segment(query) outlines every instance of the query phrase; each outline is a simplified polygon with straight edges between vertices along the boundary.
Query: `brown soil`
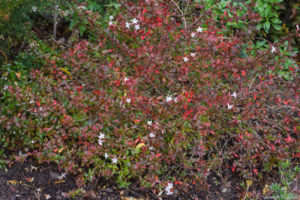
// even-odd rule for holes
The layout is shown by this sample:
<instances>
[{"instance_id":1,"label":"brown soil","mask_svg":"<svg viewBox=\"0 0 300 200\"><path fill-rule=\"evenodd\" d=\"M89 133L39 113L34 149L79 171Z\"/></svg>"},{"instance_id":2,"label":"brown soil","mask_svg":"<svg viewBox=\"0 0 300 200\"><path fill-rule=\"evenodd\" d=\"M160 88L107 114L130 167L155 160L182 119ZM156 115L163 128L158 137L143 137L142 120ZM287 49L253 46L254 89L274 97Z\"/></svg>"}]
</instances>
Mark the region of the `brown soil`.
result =
<instances>
[{"instance_id":1,"label":"brown soil","mask_svg":"<svg viewBox=\"0 0 300 200\"><path fill-rule=\"evenodd\" d=\"M81 194L74 195L73 198L67 196L73 191L80 191L76 184L74 177L67 174L65 178L59 180L60 173L56 164L39 164L30 159L28 159L22 163L18 162L8 165L6 170L0 170L0 200L45 200L48 194L52 197L48 200L80 199L93 200L99 199L104 200L144 200L159 199L163 200L166 199L182 200L191 199L198 200L207 199L211 200L216 199L238 199L237 194L237 190L232 189L234 185L231 185L231 188L224 192L224 188L211 185L209 190L211 191L210 193L195 191L190 191L186 193L175 191L173 196L166 196L163 194L159 197L150 192L141 191L134 188L133 186L126 190L118 190L115 184L104 180L100 180L96 183L92 183L81 189Z\"/></svg>"}]
</instances>

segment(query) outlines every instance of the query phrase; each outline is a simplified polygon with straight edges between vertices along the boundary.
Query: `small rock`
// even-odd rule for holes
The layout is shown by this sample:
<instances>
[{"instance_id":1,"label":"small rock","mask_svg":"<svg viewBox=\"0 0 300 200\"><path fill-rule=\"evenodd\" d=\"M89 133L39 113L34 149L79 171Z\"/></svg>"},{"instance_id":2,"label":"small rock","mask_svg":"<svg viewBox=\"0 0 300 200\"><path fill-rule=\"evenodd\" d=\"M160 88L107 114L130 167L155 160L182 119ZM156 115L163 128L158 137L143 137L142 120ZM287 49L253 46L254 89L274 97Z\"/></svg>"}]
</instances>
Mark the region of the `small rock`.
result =
<instances>
[{"instance_id":1,"label":"small rock","mask_svg":"<svg viewBox=\"0 0 300 200\"><path fill-rule=\"evenodd\" d=\"M106 189L101 189L101 193L102 192L112 193L113 191L113 189L109 188L104 188Z\"/></svg>"}]
</instances>

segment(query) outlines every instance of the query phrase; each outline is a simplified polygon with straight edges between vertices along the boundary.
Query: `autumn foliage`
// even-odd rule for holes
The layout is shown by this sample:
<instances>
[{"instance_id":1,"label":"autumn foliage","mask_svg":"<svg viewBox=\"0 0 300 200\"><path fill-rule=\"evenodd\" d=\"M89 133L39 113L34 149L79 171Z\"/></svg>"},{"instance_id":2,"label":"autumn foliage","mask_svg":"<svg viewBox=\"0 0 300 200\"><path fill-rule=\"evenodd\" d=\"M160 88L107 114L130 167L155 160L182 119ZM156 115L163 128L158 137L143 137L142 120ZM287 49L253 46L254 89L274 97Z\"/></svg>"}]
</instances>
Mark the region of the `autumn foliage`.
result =
<instances>
[{"instance_id":1,"label":"autumn foliage","mask_svg":"<svg viewBox=\"0 0 300 200\"><path fill-rule=\"evenodd\" d=\"M287 158L299 161L299 137L297 123L299 111L299 94L297 90L297 66L291 66L295 80L285 80L276 73L276 69L280 68L280 62L273 57L281 55L277 44L270 44L270 49L252 54L253 46L248 32L238 32L233 35L224 35L221 25L216 24L206 15L188 17L185 26L174 11L174 4L170 1L141 0L136 3L127 3L122 5L122 15L114 16L104 24L97 23L97 14L87 13L91 34L97 35L95 41L81 40L58 57L46 57L48 64L39 70L32 70L27 85L10 85L2 94L16 101L12 109L1 108L0 124L6 131L5 142L15 148L29 147L29 153L41 162L57 162L62 170L76 175L78 185L103 177L116 179L122 188L133 182L138 183L141 188L147 187L158 193L160 189L168 188L165 193L172 194L174 188L188 191L190 186L194 184L203 189L206 184L208 176L213 173L219 176L235 175L244 180L250 179L258 182L271 174L275 176L278 162Z\"/></svg>"}]
</instances>

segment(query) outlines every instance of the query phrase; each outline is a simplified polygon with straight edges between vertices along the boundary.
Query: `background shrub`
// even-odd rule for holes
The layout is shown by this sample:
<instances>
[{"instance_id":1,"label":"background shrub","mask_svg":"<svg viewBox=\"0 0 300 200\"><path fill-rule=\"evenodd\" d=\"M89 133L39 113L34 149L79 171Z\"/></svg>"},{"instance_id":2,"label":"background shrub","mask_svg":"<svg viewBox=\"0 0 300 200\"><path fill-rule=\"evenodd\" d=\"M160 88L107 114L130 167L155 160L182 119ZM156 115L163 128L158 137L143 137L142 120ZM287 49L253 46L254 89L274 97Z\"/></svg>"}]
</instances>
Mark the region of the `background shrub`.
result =
<instances>
[{"instance_id":1,"label":"background shrub","mask_svg":"<svg viewBox=\"0 0 300 200\"><path fill-rule=\"evenodd\" d=\"M164 190L166 194L171 194L174 188L187 190L190 185L205 187L209 175L214 174L224 180L227 175L238 175L242 181L251 180L259 182L268 176L278 174L278 164L288 156L294 164L299 160L298 113L297 77L298 67L292 60L288 50L278 43L261 44L265 48L260 48L257 43L251 42L251 35L247 30L256 31L251 21L245 24L245 28L227 35L224 27L227 21L217 22L209 17L211 12L198 7L203 15L187 17L178 13L178 4L174 1L144 1L123 2L118 14L110 16L104 19L97 13L82 11L79 16L84 15L87 22L86 29L93 37L92 41L83 39L64 51L56 53L45 45L33 45L32 55L38 54L44 67L21 73L22 64L7 65L1 83L1 100L5 106L0 108L0 122L2 129L1 144L6 147L24 151L36 158L41 162L57 162L63 170L75 174L79 185L96 180L100 177L114 178L122 188L129 186L131 182L139 183L141 187L151 188L157 193ZM248 14L255 19L256 14L248 10ZM288 74L277 73L280 68ZM290 60L290 65L281 65ZM174 183L173 189L169 183Z\"/></svg>"}]
</instances>

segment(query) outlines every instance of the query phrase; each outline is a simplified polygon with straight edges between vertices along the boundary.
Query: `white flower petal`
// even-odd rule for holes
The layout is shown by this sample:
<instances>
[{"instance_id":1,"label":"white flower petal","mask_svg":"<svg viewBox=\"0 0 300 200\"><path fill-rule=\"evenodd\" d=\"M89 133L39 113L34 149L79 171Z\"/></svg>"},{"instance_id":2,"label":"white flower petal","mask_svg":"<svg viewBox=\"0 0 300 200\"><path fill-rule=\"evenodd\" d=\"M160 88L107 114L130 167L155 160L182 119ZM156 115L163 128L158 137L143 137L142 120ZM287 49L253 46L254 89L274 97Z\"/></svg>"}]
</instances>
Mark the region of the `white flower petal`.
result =
<instances>
[{"instance_id":1,"label":"white flower petal","mask_svg":"<svg viewBox=\"0 0 300 200\"><path fill-rule=\"evenodd\" d=\"M132 21L133 24L137 24L138 22L138 21L135 17Z\"/></svg>"}]
</instances>

